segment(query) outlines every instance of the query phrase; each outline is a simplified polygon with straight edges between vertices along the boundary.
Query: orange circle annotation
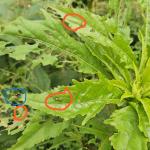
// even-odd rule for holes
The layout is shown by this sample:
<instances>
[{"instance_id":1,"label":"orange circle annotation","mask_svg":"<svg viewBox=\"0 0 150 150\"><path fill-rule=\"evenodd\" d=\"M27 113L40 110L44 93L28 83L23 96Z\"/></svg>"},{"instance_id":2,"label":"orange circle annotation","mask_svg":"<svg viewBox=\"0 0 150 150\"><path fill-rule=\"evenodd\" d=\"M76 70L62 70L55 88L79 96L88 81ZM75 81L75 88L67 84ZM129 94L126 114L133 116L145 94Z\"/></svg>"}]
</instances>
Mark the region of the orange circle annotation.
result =
<instances>
[{"instance_id":1,"label":"orange circle annotation","mask_svg":"<svg viewBox=\"0 0 150 150\"><path fill-rule=\"evenodd\" d=\"M68 13L70 14L66 14L63 19L62 22L63 26L68 30L75 32L80 29L83 28L85 28L87 23L86 19L82 16L78 14L74 13ZM65 22L65 20L68 19L66 18L70 16L74 16L72 17L76 16L82 20L83 20L82 25L73 29L74 28L69 27Z\"/></svg>"},{"instance_id":2,"label":"orange circle annotation","mask_svg":"<svg viewBox=\"0 0 150 150\"><path fill-rule=\"evenodd\" d=\"M14 121L21 121L25 118L26 118L28 114L28 110L26 106L22 105L23 106L17 106L15 107L13 115ZM23 113L22 117L17 117L17 109L20 109L18 108L23 108L24 110L24 115Z\"/></svg>"},{"instance_id":3,"label":"orange circle annotation","mask_svg":"<svg viewBox=\"0 0 150 150\"><path fill-rule=\"evenodd\" d=\"M67 86L64 90L65 91L59 92L57 92L47 95L45 99L45 103L46 107L50 109L55 111L55 110L59 111L63 111L67 109L67 108L73 104L73 96L69 89L68 88ZM54 96L59 95L67 94L68 93L70 97L70 99L69 103L67 103L64 107L60 108L56 108L49 105L48 103L48 99Z\"/></svg>"}]
</instances>

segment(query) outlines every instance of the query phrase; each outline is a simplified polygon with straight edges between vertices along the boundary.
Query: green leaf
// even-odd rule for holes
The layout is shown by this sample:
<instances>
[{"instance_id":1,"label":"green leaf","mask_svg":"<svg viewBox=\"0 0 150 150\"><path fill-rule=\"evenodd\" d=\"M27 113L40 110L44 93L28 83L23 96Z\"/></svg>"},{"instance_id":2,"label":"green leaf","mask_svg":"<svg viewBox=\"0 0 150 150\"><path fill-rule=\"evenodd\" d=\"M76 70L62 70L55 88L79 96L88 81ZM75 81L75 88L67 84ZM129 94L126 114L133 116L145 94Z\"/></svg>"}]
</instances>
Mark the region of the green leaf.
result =
<instances>
[{"instance_id":1,"label":"green leaf","mask_svg":"<svg viewBox=\"0 0 150 150\"><path fill-rule=\"evenodd\" d=\"M142 105L141 104L131 103L129 104L133 104L132 105L135 109L137 112L139 120L139 128L144 134L148 139L150 142L150 125L148 117Z\"/></svg>"},{"instance_id":2,"label":"green leaf","mask_svg":"<svg viewBox=\"0 0 150 150\"><path fill-rule=\"evenodd\" d=\"M86 11L82 10L74 9L76 10L64 8L59 8L60 10L54 8L59 15L63 17L64 16L64 12L68 12L69 11L82 14L82 16L84 16L87 21L87 25L86 28L77 31L76 34L84 41L85 45L91 53L91 54L97 58L102 65L101 67L103 68L107 67L107 70L112 73L112 74L115 78L116 79L124 79L129 82L131 81L130 73L128 69L130 69L134 70L133 64L137 65L136 64L136 60L133 52L130 46L130 40L126 37L122 31L118 30L118 32L110 30L111 26L109 22L111 21L109 19L105 20L98 16L90 13ZM69 24L71 24L75 22L75 18L72 17L69 21L65 21ZM89 72L92 70L89 70L87 65L83 71L87 71ZM50 16L48 13L44 12L45 16ZM114 36L114 37L110 36L113 32ZM92 21L92 27L89 23L91 23ZM98 19L99 21L96 20ZM114 23L112 26L113 27Z\"/></svg>"},{"instance_id":3,"label":"green leaf","mask_svg":"<svg viewBox=\"0 0 150 150\"><path fill-rule=\"evenodd\" d=\"M149 0L145 0L146 6L146 15L144 19L145 19L145 32L143 35L141 32L142 47L142 55L140 65L140 72L142 73L144 69L149 58L150 50L149 52L150 40L150 12L149 14L150 10L150 2Z\"/></svg>"},{"instance_id":4,"label":"green leaf","mask_svg":"<svg viewBox=\"0 0 150 150\"><path fill-rule=\"evenodd\" d=\"M139 100L141 101L141 102L148 117L149 121L150 124L150 99L148 98L143 98Z\"/></svg>"},{"instance_id":5,"label":"green leaf","mask_svg":"<svg viewBox=\"0 0 150 150\"><path fill-rule=\"evenodd\" d=\"M110 118L111 119L106 120L106 123L111 125L115 127L116 128L118 132L113 135L110 139L114 149L121 150L125 150L123 149L130 150L147 150L147 140L144 136L140 131L138 127L138 117L136 113L132 107L128 106L126 107L115 111Z\"/></svg>"},{"instance_id":6,"label":"green leaf","mask_svg":"<svg viewBox=\"0 0 150 150\"><path fill-rule=\"evenodd\" d=\"M27 81L30 86L30 89L35 92L37 92L48 91L50 87L50 80L47 74L44 69L40 66L38 66L34 68L32 72L30 72L29 76L28 81Z\"/></svg>"},{"instance_id":7,"label":"green leaf","mask_svg":"<svg viewBox=\"0 0 150 150\"><path fill-rule=\"evenodd\" d=\"M64 129L68 127L68 123L67 122L59 123L53 123L52 121L48 120L46 122L39 124L41 123L35 122L30 122L27 127L24 131L22 136L18 139L17 143L10 148L9 150L17 150L24 149L28 148L28 149L33 147L34 145L44 141L45 140L50 139L48 138L53 138L59 135Z\"/></svg>"},{"instance_id":8,"label":"green leaf","mask_svg":"<svg viewBox=\"0 0 150 150\"><path fill-rule=\"evenodd\" d=\"M100 116L98 113L98 116L94 118L89 121L88 122L86 125L87 126L82 126L79 128L81 133L84 134L91 134L95 136L95 138L97 138L101 140L100 144L99 145L99 150L103 150L108 149L106 150L111 150L111 145L109 140L109 136L111 135L113 130L112 129L110 126L106 126L103 122L103 119L104 115L102 112Z\"/></svg>"},{"instance_id":9,"label":"green leaf","mask_svg":"<svg viewBox=\"0 0 150 150\"><path fill-rule=\"evenodd\" d=\"M58 61L57 56L53 56L50 54L43 54L37 59L32 61L33 65L32 67L33 67L41 63L44 65L42 66L50 65L54 65L57 61L57 59Z\"/></svg>"},{"instance_id":10,"label":"green leaf","mask_svg":"<svg viewBox=\"0 0 150 150\"><path fill-rule=\"evenodd\" d=\"M114 43L105 37L104 38L101 34L97 39L101 39L101 40L94 42L96 39L92 37L91 38L87 37L83 38L87 47L88 47L92 54L97 57L97 59L105 65L112 74L113 75L115 79L122 80L123 78L127 81L130 82L130 78L129 71L128 72L127 68L132 68L132 65L130 66L126 64L132 64L129 60L128 56L125 58L121 57L123 56L123 53L118 53L117 52L119 48L118 49L116 45L115 47L115 43ZM107 41L109 43L106 45ZM121 52L121 48L120 51Z\"/></svg>"},{"instance_id":11,"label":"green leaf","mask_svg":"<svg viewBox=\"0 0 150 150\"><path fill-rule=\"evenodd\" d=\"M29 39L35 40L45 45L49 48L49 46L52 50L56 50L58 51L62 50L65 51L67 55L72 55L78 59L80 59L86 63L90 68L92 68L97 71L101 71L105 74L106 74L102 67L101 68L102 64L93 56L91 54L87 49L84 44L76 40L67 33L66 32L63 27L60 21L53 18L52 17L52 16L45 12L44 14L46 18L46 20L38 21L31 21L21 18L18 19L11 24L10 24L7 26L5 26L3 32L2 30L2 34L7 35L15 36L19 38L23 38L25 37ZM88 61L87 59L88 57Z\"/></svg>"},{"instance_id":12,"label":"green leaf","mask_svg":"<svg viewBox=\"0 0 150 150\"><path fill-rule=\"evenodd\" d=\"M142 82L146 83L144 82L150 82L150 74L149 76L150 72L150 59L148 59L146 66L144 69L144 70L142 74Z\"/></svg>"},{"instance_id":13,"label":"green leaf","mask_svg":"<svg viewBox=\"0 0 150 150\"><path fill-rule=\"evenodd\" d=\"M106 138L102 139L101 144L99 146L98 150L111 150L112 148L110 144L110 142L107 136Z\"/></svg>"},{"instance_id":14,"label":"green leaf","mask_svg":"<svg viewBox=\"0 0 150 150\"><path fill-rule=\"evenodd\" d=\"M86 80L83 82L74 82L75 85L68 87L73 96L73 104L69 108L64 111L54 111L47 108L44 104L44 100L48 93L36 94L28 94L28 98L27 103L29 105L33 108L47 113L50 114L62 117L66 120L68 120L77 116L78 115L86 116L82 123L83 124L85 124L88 120L92 118L99 112L103 109L106 104L115 103L120 103L120 101L121 91L117 88L113 87L108 81L92 80ZM60 95L55 97L60 101L54 101L54 98L51 98L50 103L52 105L59 108L64 107L66 103L70 102L70 98L68 94L64 94L66 95ZM49 93L51 93L61 91L63 90L63 87L59 87ZM94 91L99 91L97 92Z\"/></svg>"},{"instance_id":15,"label":"green leaf","mask_svg":"<svg viewBox=\"0 0 150 150\"><path fill-rule=\"evenodd\" d=\"M78 68L79 72L91 74L96 74L98 72L95 70L91 67L87 66L87 64L83 61L81 60L79 65Z\"/></svg>"},{"instance_id":16,"label":"green leaf","mask_svg":"<svg viewBox=\"0 0 150 150\"><path fill-rule=\"evenodd\" d=\"M66 144L64 143L68 143L78 140L82 140L80 139L79 139L71 137L67 137L63 135L61 135L57 137L53 140L53 143L51 147L50 146L50 150L56 148L57 148L61 145Z\"/></svg>"},{"instance_id":17,"label":"green leaf","mask_svg":"<svg viewBox=\"0 0 150 150\"><path fill-rule=\"evenodd\" d=\"M149 76L150 72L150 59L148 59L146 66L143 71L143 72L141 76L142 84L142 93L143 97L145 97L150 96L150 74Z\"/></svg>"},{"instance_id":18,"label":"green leaf","mask_svg":"<svg viewBox=\"0 0 150 150\"><path fill-rule=\"evenodd\" d=\"M25 60L26 59L26 55L30 53L30 52L35 53L40 53L41 49L38 48L38 44L32 45L24 44L26 45L13 46L6 49L8 49L8 53L10 57L15 59L18 60ZM10 51L12 52L9 52Z\"/></svg>"}]
</instances>

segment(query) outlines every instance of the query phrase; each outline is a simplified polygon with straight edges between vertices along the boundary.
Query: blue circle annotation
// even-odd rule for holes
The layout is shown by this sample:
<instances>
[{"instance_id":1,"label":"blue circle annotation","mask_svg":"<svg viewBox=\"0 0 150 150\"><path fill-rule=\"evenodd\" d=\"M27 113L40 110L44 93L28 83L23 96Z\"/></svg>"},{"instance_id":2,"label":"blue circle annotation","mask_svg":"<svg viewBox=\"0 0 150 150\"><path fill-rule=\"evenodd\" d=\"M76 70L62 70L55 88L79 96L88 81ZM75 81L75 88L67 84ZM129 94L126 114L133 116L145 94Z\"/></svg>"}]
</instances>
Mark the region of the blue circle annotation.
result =
<instances>
[{"instance_id":1,"label":"blue circle annotation","mask_svg":"<svg viewBox=\"0 0 150 150\"><path fill-rule=\"evenodd\" d=\"M12 87L14 88L7 88L2 90L1 92L3 96L3 100L4 100L6 104L10 104L12 106L20 106L24 105L27 99L27 90L24 88L18 88ZM18 99L19 98L23 97L20 95L23 94L24 96L24 97L21 103L17 103L14 101L11 102L9 99L10 97L9 93L14 91L14 92L18 92L22 93L17 95Z\"/></svg>"}]
</instances>

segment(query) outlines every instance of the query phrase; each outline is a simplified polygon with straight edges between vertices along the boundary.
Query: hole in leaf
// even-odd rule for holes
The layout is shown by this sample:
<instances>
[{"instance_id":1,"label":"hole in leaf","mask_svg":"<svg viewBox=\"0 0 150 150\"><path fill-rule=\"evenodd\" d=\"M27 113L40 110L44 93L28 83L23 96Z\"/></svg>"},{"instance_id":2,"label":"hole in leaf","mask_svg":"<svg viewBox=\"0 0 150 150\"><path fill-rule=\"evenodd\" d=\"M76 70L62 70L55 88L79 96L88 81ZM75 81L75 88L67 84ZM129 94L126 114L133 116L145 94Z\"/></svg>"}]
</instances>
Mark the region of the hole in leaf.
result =
<instances>
[{"instance_id":1,"label":"hole in leaf","mask_svg":"<svg viewBox=\"0 0 150 150\"><path fill-rule=\"evenodd\" d=\"M22 41L24 43L28 43L26 44L32 45L36 44L36 41L32 39L23 38Z\"/></svg>"},{"instance_id":2,"label":"hole in leaf","mask_svg":"<svg viewBox=\"0 0 150 150\"><path fill-rule=\"evenodd\" d=\"M75 2L72 2L72 6L75 8L79 5Z\"/></svg>"},{"instance_id":3,"label":"hole in leaf","mask_svg":"<svg viewBox=\"0 0 150 150\"><path fill-rule=\"evenodd\" d=\"M19 34L20 34L24 33L20 30L18 30Z\"/></svg>"},{"instance_id":4,"label":"hole in leaf","mask_svg":"<svg viewBox=\"0 0 150 150\"><path fill-rule=\"evenodd\" d=\"M57 14L55 14L58 18L62 19L61 15Z\"/></svg>"},{"instance_id":5,"label":"hole in leaf","mask_svg":"<svg viewBox=\"0 0 150 150\"><path fill-rule=\"evenodd\" d=\"M4 31L5 27L3 26L1 26L1 31Z\"/></svg>"},{"instance_id":6,"label":"hole in leaf","mask_svg":"<svg viewBox=\"0 0 150 150\"><path fill-rule=\"evenodd\" d=\"M38 46L38 48L45 49L46 47L47 46L41 43L39 43Z\"/></svg>"},{"instance_id":7,"label":"hole in leaf","mask_svg":"<svg viewBox=\"0 0 150 150\"><path fill-rule=\"evenodd\" d=\"M90 128L92 128L92 125L89 125Z\"/></svg>"},{"instance_id":8,"label":"hole in leaf","mask_svg":"<svg viewBox=\"0 0 150 150\"><path fill-rule=\"evenodd\" d=\"M47 10L47 12L52 13L56 13L56 11L50 7L48 7Z\"/></svg>"},{"instance_id":9,"label":"hole in leaf","mask_svg":"<svg viewBox=\"0 0 150 150\"><path fill-rule=\"evenodd\" d=\"M7 47L16 46L12 43L9 43L4 46Z\"/></svg>"}]
</instances>

